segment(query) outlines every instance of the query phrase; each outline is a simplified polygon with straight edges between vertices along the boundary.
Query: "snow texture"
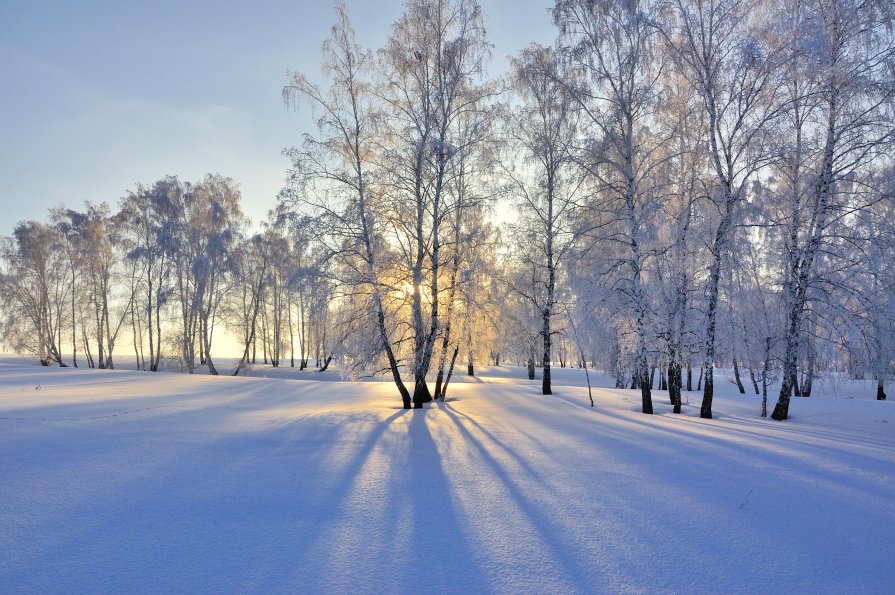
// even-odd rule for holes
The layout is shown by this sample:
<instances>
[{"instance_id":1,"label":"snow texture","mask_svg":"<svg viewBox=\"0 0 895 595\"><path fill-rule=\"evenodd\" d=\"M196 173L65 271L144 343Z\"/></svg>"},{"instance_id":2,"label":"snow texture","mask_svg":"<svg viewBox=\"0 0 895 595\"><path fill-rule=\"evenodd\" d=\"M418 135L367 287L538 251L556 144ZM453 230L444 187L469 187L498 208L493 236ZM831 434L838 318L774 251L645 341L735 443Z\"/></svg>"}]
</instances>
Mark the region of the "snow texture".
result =
<instances>
[{"instance_id":1,"label":"snow texture","mask_svg":"<svg viewBox=\"0 0 895 595\"><path fill-rule=\"evenodd\" d=\"M402 410L393 385L387 382L348 383L304 372L299 379L220 377L42 368L8 362L0 366L0 593L342 592L649 593L794 593L893 592L895 566L891 563L895 521L895 421L892 402L877 402L839 386L834 395L793 400L791 420L781 423L757 418L758 397L737 395L721 381L713 420L698 419L699 398L692 392L681 416L672 415L664 392L655 392L656 416L641 415L638 391L596 389L596 408L589 408L581 370L554 369L555 396L538 395L539 383L523 380L524 368L490 368L477 378L452 385L448 402L418 410Z\"/></svg>"}]
</instances>

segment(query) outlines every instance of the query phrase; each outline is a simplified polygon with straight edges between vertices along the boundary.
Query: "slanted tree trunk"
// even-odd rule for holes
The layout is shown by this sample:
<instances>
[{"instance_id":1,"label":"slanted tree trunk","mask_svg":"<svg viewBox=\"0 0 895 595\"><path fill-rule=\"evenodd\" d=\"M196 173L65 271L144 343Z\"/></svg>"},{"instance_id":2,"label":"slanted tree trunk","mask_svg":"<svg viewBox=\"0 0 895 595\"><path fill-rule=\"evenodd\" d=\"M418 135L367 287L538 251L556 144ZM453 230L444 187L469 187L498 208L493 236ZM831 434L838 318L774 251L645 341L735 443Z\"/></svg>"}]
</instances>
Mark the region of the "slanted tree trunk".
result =
<instances>
[{"instance_id":1,"label":"slanted tree trunk","mask_svg":"<svg viewBox=\"0 0 895 595\"><path fill-rule=\"evenodd\" d=\"M721 261L722 257L721 247L726 241L732 206L732 201L728 201L728 216L724 218L716 233L713 251L713 260L710 267L707 297L707 324L705 346L705 357L701 374L701 381L704 376L702 405L700 411L700 418L707 419L712 419L713 387L714 389L713 375L716 346L715 342ZM729 188L725 189L729 192Z\"/></svg>"},{"instance_id":2,"label":"slanted tree trunk","mask_svg":"<svg viewBox=\"0 0 895 595\"><path fill-rule=\"evenodd\" d=\"M449 306L448 321L445 325L443 333L441 350L438 363L438 371L436 376L435 389L433 395L434 399L443 401L443 397L442 393L445 373L445 366L447 362L447 355L449 344L451 329L452 325L450 319L450 308Z\"/></svg>"},{"instance_id":3,"label":"slanted tree trunk","mask_svg":"<svg viewBox=\"0 0 895 595\"><path fill-rule=\"evenodd\" d=\"M232 375L237 376L241 371L248 360L250 347L254 350L256 335L257 320L262 300L264 282L268 263L266 252L263 255L261 269L257 284L252 286L251 307L252 311L251 318L249 322L249 333L246 339L242 356L235 370ZM254 363L254 354L252 357L252 363Z\"/></svg>"},{"instance_id":4,"label":"slanted tree trunk","mask_svg":"<svg viewBox=\"0 0 895 595\"><path fill-rule=\"evenodd\" d=\"M91 350L86 328L82 326L82 341L84 348L84 352L85 358L90 369L94 369L95 365ZM42 360L47 358L41 357Z\"/></svg>"},{"instance_id":5,"label":"slanted tree trunk","mask_svg":"<svg viewBox=\"0 0 895 595\"><path fill-rule=\"evenodd\" d=\"M459 350L459 345L455 345L450 361L446 378L444 384L442 388L441 397L442 401L444 401L446 397L447 390L450 382L456 361Z\"/></svg>"},{"instance_id":6,"label":"slanted tree trunk","mask_svg":"<svg viewBox=\"0 0 895 595\"><path fill-rule=\"evenodd\" d=\"M450 272L447 305L446 320L442 334L442 341L439 359L437 366L437 371L434 395L435 400L444 400L443 383L447 355L449 348L453 323L453 315L458 276L461 259L460 249L455 249ZM454 241L456 245L460 245L462 225L461 218L463 211L461 202L456 208L456 218L454 224ZM469 322L468 310L467 312L467 326Z\"/></svg>"},{"instance_id":7,"label":"slanted tree trunk","mask_svg":"<svg viewBox=\"0 0 895 595\"><path fill-rule=\"evenodd\" d=\"M781 421L788 419L790 392L798 389L791 385L795 383L801 324L808 298L809 285L814 273L814 262L819 252L826 229L834 183L833 169L837 146L843 132L838 126L840 100L842 91L841 82L832 76L827 85L825 102L827 109L826 136L820 171L815 183L813 206L808 227L811 231L807 245L801 250L792 239L790 249L792 253L784 289L787 311L786 340L783 361L783 382L778 400L771 416L774 420ZM838 58L844 36L831 41L830 52ZM837 15L825 15L836 19L836 29L839 24ZM791 237L797 237L794 224Z\"/></svg>"},{"instance_id":8,"label":"slanted tree trunk","mask_svg":"<svg viewBox=\"0 0 895 595\"><path fill-rule=\"evenodd\" d=\"M733 367L735 380L738 390L740 394L745 394L745 389L741 380L739 368L738 363L736 358L734 356L733 361Z\"/></svg>"}]
</instances>

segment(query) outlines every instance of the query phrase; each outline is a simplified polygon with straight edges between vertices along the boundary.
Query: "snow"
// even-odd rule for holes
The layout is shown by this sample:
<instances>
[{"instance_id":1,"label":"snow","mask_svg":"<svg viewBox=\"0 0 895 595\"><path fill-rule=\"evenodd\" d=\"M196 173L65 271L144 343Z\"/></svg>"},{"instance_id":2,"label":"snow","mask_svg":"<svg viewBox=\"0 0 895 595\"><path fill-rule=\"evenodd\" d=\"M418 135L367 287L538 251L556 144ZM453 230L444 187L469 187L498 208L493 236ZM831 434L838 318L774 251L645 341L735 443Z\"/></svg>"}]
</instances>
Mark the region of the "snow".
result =
<instances>
[{"instance_id":1,"label":"snow","mask_svg":"<svg viewBox=\"0 0 895 595\"><path fill-rule=\"evenodd\" d=\"M546 397L515 367L483 369L476 378L452 384L448 402L417 411L403 409L389 382L350 383L316 373L277 370L278 378L241 378L46 368L0 362L0 593L438 592L674 592L691 593L744 592L891 592L895 579L891 550L895 529L895 423L893 403L870 400L872 391L850 392L845 384L820 396L792 401L792 420L780 423L758 418L758 397L738 395L721 381L713 420L698 419L699 395L691 392L682 416L673 415L665 393L655 392L656 416L639 414L639 392L595 388L596 408L589 408L581 370L553 369L557 395Z\"/></svg>"}]
</instances>

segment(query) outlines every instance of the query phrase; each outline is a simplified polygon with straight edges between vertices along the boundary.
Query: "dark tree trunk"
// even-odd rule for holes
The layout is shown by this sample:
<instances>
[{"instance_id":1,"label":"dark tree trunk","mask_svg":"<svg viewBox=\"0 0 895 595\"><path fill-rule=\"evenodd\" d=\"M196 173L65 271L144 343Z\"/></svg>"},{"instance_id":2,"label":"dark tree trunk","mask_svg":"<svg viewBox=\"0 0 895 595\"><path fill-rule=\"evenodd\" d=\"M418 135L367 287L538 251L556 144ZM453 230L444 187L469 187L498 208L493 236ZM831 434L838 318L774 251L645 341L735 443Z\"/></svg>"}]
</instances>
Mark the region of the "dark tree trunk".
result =
<instances>
[{"instance_id":1,"label":"dark tree trunk","mask_svg":"<svg viewBox=\"0 0 895 595\"><path fill-rule=\"evenodd\" d=\"M877 400L886 400L887 396L884 390L884 384L883 380L878 380L877 389L877 394L876 396Z\"/></svg>"},{"instance_id":2,"label":"dark tree trunk","mask_svg":"<svg viewBox=\"0 0 895 595\"><path fill-rule=\"evenodd\" d=\"M415 382L414 391L412 399L413 403L413 408L416 409L423 408L424 403L432 401L432 397L427 385L425 378L418 378Z\"/></svg>"},{"instance_id":3,"label":"dark tree trunk","mask_svg":"<svg viewBox=\"0 0 895 595\"><path fill-rule=\"evenodd\" d=\"M641 385L642 409L642 413L647 414L653 414L653 409L651 395L651 382L642 382ZM646 369L644 369L642 374L646 374Z\"/></svg>"},{"instance_id":4,"label":"dark tree trunk","mask_svg":"<svg viewBox=\"0 0 895 595\"><path fill-rule=\"evenodd\" d=\"M690 363L688 361L687 366L687 377L686 390L688 391L692 391L692 368Z\"/></svg>"},{"instance_id":5,"label":"dark tree trunk","mask_svg":"<svg viewBox=\"0 0 895 595\"><path fill-rule=\"evenodd\" d=\"M741 380L739 368L738 363L736 358L733 358L733 367L735 379L736 384L738 388L740 394L745 394L745 389Z\"/></svg>"},{"instance_id":6,"label":"dark tree trunk","mask_svg":"<svg viewBox=\"0 0 895 595\"><path fill-rule=\"evenodd\" d=\"M542 394L547 395L552 394L550 361L551 357L552 340L550 318L551 312L549 307L544 309L543 313L543 359L542 390Z\"/></svg>"},{"instance_id":7,"label":"dark tree trunk","mask_svg":"<svg viewBox=\"0 0 895 595\"><path fill-rule=\"evenodd\" d=\"M750 379L752 384L754 388L755 394L759 396L760 392L756 377L753 369L750 365L749 369Z\"/></svg>"},{"instance_id":8,"label":"dark tree trunk","mask_svg":"<svg viewBox=\"0 0 895 595\"><path fill-rule=\"evenodd\" d=\"M697 389L696 390L701 392L702 388L704 367L701 367L698 379Z\"/></svg>"},{"instance_id":9,"label":"dark tree trunk","mask_svg":"<svg viewBox=\"0 0 895 595\"><path fill-rule=\"evenodd\" d=\"M664 370L660 369L660 383L659 390L668 390L668 382L666 374Z\"/></svg>"},{"instance_id":10,"label":"dark tree trunk","mask_svg":"<svg viewBox=\"0 0 895 595\"><path fill-rule=\"evenodd\" d=\"M814 364L815 356L812 342L809 339L807 346L807 359L806 364L802 371L801 382L801 389L800 394L804 397L810 397L813 386L814 368Z\"/></svg>"},{"instance_id":11,"label":"dark tree trunk","mask_svg":"<svg viewBox=\"0 0 895 595\"><path fill-rule=\"evenodd\" d=\"M773 420L782 421L788 419L788 410L791 396L794 390L798 395L798 390L794 385L797 373L797 359L798 333L800 322L801 309L802 305L798 303L794 306L790 306L787 334L787 343L784 357L782 375L783 380L778 400L771 415Z\"/></svg>"},{"instance_id":12,"label":"dark tree trunk","mask_svg":"<svg viewBox=\"0 0 895 595\"><path fill-rule=\"evenodd\" d=\"M615 388L622 389L626 388L625 387L624 377L620 371L617 371L616 373Z\"/></svg>"},{"instance_id":13,"label":"dark tree trunk","mask_svg":"<svg viewBox=\"0 0 895 595\"><path fill-rule=\"evenodd\" d=\"M321 372L326 371L331 362L333 358L333 354L329 354L324 360L323 364L319 367L318 371ZM306 363L305 359L301 362L306 365Z\"/></svg>"},{"instance_id":14,"label":"dark tree trunk","mask_svg":"<svg viewBox=\"0 0 895 595\"><path fill-rule=\"evenodd\" d=\"M801 386L801 396L806 397L810 397L812 392L813 384L815 361L815 351L813 343L809 338L807 342L807 359L805 367L803 371Z\"/></svg>"},{"instance_id":15,"label":"dark tree trunk","mask_svg":"<svg viewBox=\"0 0 895 595\"><path fill-rule=\"evenodd\" d=\"M459 350L459 344L454 349L453 353L451 357L446 377L441 391L440 398L443 402L446 398L446 394L449 386Z\"/></svg>"},{"instance_id":16,"label":"dark tree trunk","mask_svg":"<svg viewBox=\"0 0 895 595\"><path fill-rule=\"evenodd\" d=\"M781 388L780 395L771 415L772 419L779 421L782 421L788 419L788 411L789 403L792 392L792 384L793 376L785 373L783 375L783 382Z\"/></svg>"},{"instance_id":17,"label":"dark tree trunk","mask_svg":"<svg viewBox=\"0 0 895 595\"><path fill-rule=\"evenodd\" d=\"M673 413L680 414L682 402L681 391L681 365L676 362L670 362L668 368L668 387L671 403L673 407Z\"/></svg>"},{"instance_id":18,"label":"dark tree trunk","mask_svg":"<svg viewBox=\"0 0 895 595\"><path fill-rule=\"evenodd\" d=\"M433 393L433 397L436 401L439 400L444 400L442 392L444 377L444 369L439 367L436 377L435 388Z\"/></svg>"},{"instance_id":19,"label":"dark tree trunk","mask_svg":"<svg viewBox=\"0 0 895 595\"><path fill-rule=\"evenodd\" d=\"M445 400L442 391L445 371L445 367L452 326L450 321L451 307L449 301L448 314L448 321L445 326L443 332L441 350L437 367L436 381L433 396L434 400ZM453 290L450 295L453 296ZM455 282L452 279L452 284Z\"/></svg>"},{"instance_id":20,"label":"dark tree trunk","mask_svg":"<svg viewBox=\"0 0 895 595\"><path fill-rule=\"evenodd\" d=\"M528 379L531 380L535 380L535 363L533 358L529 358L527 365Z\"/></svg>"},{"instance_id":21,"label":"dark tree trunk","mask_svg":"<svg viewBox=\"0 0 895 595\"><path fill-rule=\"evenodd\" d=\"M713 370L709 367L705 372L703 391L703 399L700 411L700 417L704 419L712 419L713 386Z\"/></svg>"}]
</instances>

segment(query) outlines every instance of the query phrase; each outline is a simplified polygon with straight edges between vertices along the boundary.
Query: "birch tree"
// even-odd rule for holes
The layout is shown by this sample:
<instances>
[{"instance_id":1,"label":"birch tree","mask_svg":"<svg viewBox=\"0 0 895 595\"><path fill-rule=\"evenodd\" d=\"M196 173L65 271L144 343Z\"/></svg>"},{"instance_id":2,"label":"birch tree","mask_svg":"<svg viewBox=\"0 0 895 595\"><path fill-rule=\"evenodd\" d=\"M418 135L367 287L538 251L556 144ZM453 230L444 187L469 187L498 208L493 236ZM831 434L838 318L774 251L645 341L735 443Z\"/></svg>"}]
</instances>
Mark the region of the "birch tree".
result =
<instances>
[{"instance_id":1,"label":"birch tree","mask_svg":"<svg viewBox=\"0 0 895 595\"><path fill-rule=\"evenodd\" d=\"M285 102L296 106L303 102L310 103L319 113L317 120L318 138L307 135L302 148L286 151L293 163L292 186L283 199L296 202L313 212L326 233L317 236L327 259L340 272L338 280L353 295L364 296L379 348L386 358L388 367L406 409L411 407L411 397L402 378L385 300L390 289L381 276L386 268L383 235L387 211L381 185L377 178L375 158L376 111L373 106L369 78L373 56L358 46L344 2L336 2L337 21L322 49L322 65L330 86L324 91L300 73L292 73L290 83L282 90Z\"/></svg>"},{"instance_id":2,"label":"birch tree","mask_svg":"<svg viewBox=\"0 0 895 595\"><path fill-rule=\"evenodd\" d=\"M149 351L149 371L157 371L161 360L163 335L162 314L173 293L171 251L175 245L167 213L170 209L172 194L179 183L175 178L169 177L158 181L150 189L141 185L121 201L119 216L121 220L123 244L127 257L139 271L139 294L134 305L146 312L146 327Z\"/></svg>"},{"instance_id":3,"label":"birch tree","mask_svg":"<svg viewBox=\"0 0 895 595\"><path fill-rule=\"evenodd\" d=\"M664 21L663 34L676 65L687 78L701 100L705 126L701 135L707 148L712 184L709 193L715 224L709 244L709 264L705 292L704 389L700 417L711 418L713 397L719 291L723 261L729 254L730 241L751 182L755 176L772 158L768 136L781 107L778 91L778 49L773 37L764 35L768 6L760 0L673 0Z\"/></svg>"},{"instance_id":4,"label":"birch tree","mask_svg":"<svg viewBox=\"0 0 895 595\"><path fill-rule=\"evenodd\" d=\"M4 238L0 250L0 258L6 265L6 270L0 270L0 295L3 305L5 339L13 348L33 353L44 367L53 362L63 367L67 366L62 357L62 334L65 326L70 286L60 238L53 227L36 221L28 221L17 224L11 238Z\"/></svg>"},{"instance_id":5,"label":"birch tree","mask_svg":"<svg viewBox=\"0 0 895 595\"><path fill-rule=\"evenodd\" d=\"M818 0L814 2L793 2L787 6L793 46L787 75L791 97L787 114L788 138L795 151L789 160L783 160L781 190L788 197L791 205L780 220L785 230L784 242L786 258L783 279L786 319L784 333L783 380L772 418L778 421L788 419L790 399L796 376L800 335L813 288L817 288L819 260L828 252L836 239L830 231L857 207L848 204L850 180L860 181L862 169L890 149L894 127L891 115L892 102L895 92L891 76L895 62L895 39L892 34L893 7L888 1Z\"/></svg>"},{"instance_id":6,"label":"birch tree","mask_svg":"<svg viewBox=\"0 0 895 595\"><path fill-rule=\"evenodd\" d=\"M573 161L572 151L576 130L576 121L572 96L567 85L561 82L557 56L552 50L532 44L511 62L511 84L520 101L510 115L507 131L511 139L510 150L514 157L521 155L519 165L511 163L506 169L518 206L520 221L515 230L515 243L522 248L516 255L522 270L531 272L531 278L524 273L512 287L539 312L542 367L542 394L552 394L551 375L552 343L555 330L553 326L557 295L557 277L578 235L575 218L580 209L576 194L577 185L569 171Z\"/></svg>"},{"instance_id":7,"label":"birch tree","mask_svg":"<svg viewBox=\"0 0 895 595\"><path fill-rule=\"evenodd\" d=\"M94 330L92 334L97 355L96 364L97 368L114 368L113 354L117 339L130 313L133 294L115 291L116 283L122 264L119 249L120 243L117 220L113 217L107 204L103 203L97 206L89 203L78 227L78 243L81 256L85 290L82 295L86 300ZM85 349L89 355L88 335L84 332Z\"/></svg>"},{"instance_id":8,"label":"birch tree","mask_svg":"<svg viewBox=\"0 0 895 595\"><path fill-rule=\"evenodd\" d=\"M247 222L241 210L239 189L231 178L210 174L193 186L187 197L188 216L187 223L187 242L192 248L193 254L190 266L195 288L192 305L196 312L202 357L210 373L214 375L218 374L212 358L213 336L218 313L229 288L229 276L233 268L232 258Z\"/></svg>"},{"instance_id":9,"label":"birch tree","mask_svg":"<svg viewBox=\"0 0 895 595\"><path fill-rule=\"evenodd\" d=\"M232 375L237 377L249 362L250 350L256 339L258 316L263 302L264 284L268 277L271 255L267 244L262 234L255 234L249 238L244 239L232 260L235 290L231 293L230 310L230 320L235 322L231 326L238 326L240 330L240 344L242 348L242 354Z\"/></svg>"},{"instance_id":10,"label":"birch tree","mask_svg":"<svg viewBox=\"0 0 895 595\"><path fill-rule=\"evenodd\" d=\"M460 135L460 118L479 109L491 90L481 82L488 53L482 10L476 0L409 0L405 5L405 12L394 24L391 35L380 53L380 71L383 81L382 98L390 137L383 147L387 170L391 173L389 193L397 216L391 222L407 275L406 284L410 286L410 329L413 345L412 372L414 381L413 402L415 408L432 399L426 380L431 366L435 343L443 322L440 307L442 248L447 230L443 228L449 208L446 188L453 163L467 144L481 142L481 137Z\"/></svg>"},{"instance_id":11,"label":"birch tree","mask_svg":"<svg viewBox=\"0 0 895 595\"><path fill-rule=\"evenodd\" d=\"M653 413L649 369L649 357L647 343L650 309L644 283L651 219L661 205L661 191L657 184L656 171L663 162L663 148L669 137L657 129L653 115L659 95L658 81L662 73L664 60L657 43L656 4L648 0L627 2L571 0L558 0L552 15L560 31L559 41L576 77L570 83L576 86L574 96L591 133L586 139L580 159L595 184L595 209L612 213L605 239L622 243L624 249L619 268L625 280L618 285L630 306L634 326L636 375L640 380L643 413Z\"/></svg>"}]
</instances>

